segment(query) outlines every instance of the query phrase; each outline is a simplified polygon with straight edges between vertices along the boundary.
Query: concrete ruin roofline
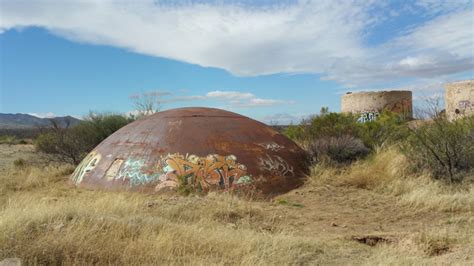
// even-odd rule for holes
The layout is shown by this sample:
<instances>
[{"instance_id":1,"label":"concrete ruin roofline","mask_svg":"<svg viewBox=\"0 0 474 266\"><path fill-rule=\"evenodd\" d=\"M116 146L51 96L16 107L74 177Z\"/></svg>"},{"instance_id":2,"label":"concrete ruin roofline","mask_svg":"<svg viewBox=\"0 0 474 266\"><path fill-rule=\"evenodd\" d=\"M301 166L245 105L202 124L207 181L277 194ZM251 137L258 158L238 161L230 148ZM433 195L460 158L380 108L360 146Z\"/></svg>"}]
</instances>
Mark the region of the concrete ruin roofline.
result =
<instances>
[{"instance_id":1,"label":"concrete ruin roofline","mask_svg":"<svg viewBox=\"0 0 474 266\"><path fill-rule=\"evenodd\" d=\"M394 93L401 92L412 93L412 91L410 90L381 90L375 91L376 90L372 91L363 91L351 92L347 92L342 96L350 94L371 94L388 93Z\"/></svg>"},{"instance_id":2,"label":"concrete ruin roofline","mask_svg":"<svg viewBox=\"0 0 474 266\"><path fill-rule=\"evenodd\" d=\"M448 85L453 85L464 84L472 82L474 82L474 79L470 79L466 80L460 80L447 83L445 84Z\"/></svg>"}]
</instances>

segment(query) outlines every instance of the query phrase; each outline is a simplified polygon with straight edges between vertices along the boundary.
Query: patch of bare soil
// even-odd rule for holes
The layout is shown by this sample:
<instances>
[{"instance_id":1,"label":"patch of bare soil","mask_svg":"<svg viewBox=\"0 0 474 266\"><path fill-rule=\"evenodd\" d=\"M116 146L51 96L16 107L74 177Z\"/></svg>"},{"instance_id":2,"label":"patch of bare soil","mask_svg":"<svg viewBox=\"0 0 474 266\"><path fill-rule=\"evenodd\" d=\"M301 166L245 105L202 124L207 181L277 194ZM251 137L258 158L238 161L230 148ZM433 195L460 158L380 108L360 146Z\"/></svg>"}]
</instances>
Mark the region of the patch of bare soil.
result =
<instances>
[{"instance_id":1,"label":"patch of bare soil","mask_svg":"<svg viewBox=\"0 0 474 266\"><path fill-rule=\"evenodd\" d=\"M398 205L395 197L384 195L368 190L353 188L326 186L327 187L314 189L310 188L301 188L279 197L293 204L302 205L301 209L290 204L282 205L275 201L275 205L280 205L277 209L278 213L286 218L286 223L292 225L296 233L303 235L317 234L329 238L341 238L350 239L354 236L366 236L375 235L381 237L395 234L399 236L410 233L422 231L425 227L438 223L442 220L450 217L450 213L428 212L422 212Z\"/></svg>"}]
</instances>

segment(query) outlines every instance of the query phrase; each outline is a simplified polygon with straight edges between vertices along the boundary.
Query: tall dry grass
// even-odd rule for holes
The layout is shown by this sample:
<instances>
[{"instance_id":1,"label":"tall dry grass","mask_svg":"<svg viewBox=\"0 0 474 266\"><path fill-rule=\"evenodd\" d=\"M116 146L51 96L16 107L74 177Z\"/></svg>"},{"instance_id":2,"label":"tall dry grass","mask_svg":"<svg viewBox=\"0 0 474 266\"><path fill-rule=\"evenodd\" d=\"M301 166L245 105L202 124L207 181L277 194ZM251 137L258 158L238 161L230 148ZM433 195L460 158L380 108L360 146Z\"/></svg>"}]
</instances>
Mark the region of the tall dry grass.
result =
<instances>
[{"instance_id":1,"label":"tall dry grass","mask_svg":"<svg viewBox=\"0 0 474 266\"><path fill-rule=\"evenodd\" d=\"M210 194L206 197L187 197L159 196L134 193L106 192L82 190L65 185L69 168L65 167L16 170L0 177L0 185L2 189L0 211L0 258L19 257L25 264L91 264L231 264L238 263L250 265L261 264L317 263L337 254L333 252L339 241L325 242L313 237L297 236L279 224L282 218L262 211L261 206L269 202L259 203L238 199L228 194Z\"/></svg>"},{"instance_id":2,"label":"tall dry grass","mask_svg":"<svg viewBox=\"0 0 474 266\"><path fill-rule=\"evenodd\" d=\"M410 206L417 210L456 211L474 211L474 177L469 177L461 184L453 185L449 185L441 181L434 180L428 173L417 173L412 170L410 162L400 151L395 145L388 148L376 150L374 154L369 158L352 164L346 167L335 167L328 164L320 164L313 167L308 183L311 186L320 186L328 184L339 186L349 186L376 191L385 194L396 196L401 204Z\"/></svg>"},{"instance_id":3,"label":"tall dry grass","mask_svg":"<svg viewBox=\"0 0 474 266\"><path fill-rule=\"evenodd\" d=\"M72 167L66 164L41 168L27 166L0 173L0 258L18 257L26 264L243 264L247 265L316 264L413 264L458 261L463 262L470 261L469 249L462 248L473 244L473 232L470 226L474 221L471 215L453 216L448 223L413 234L406 235L403 231L393 242L372 247L350 240L350 229L340 228L342 234L337 237L325 233L325 228L320 225L314 227L314 232L300 231L282 215L291 211L291 215L300 215L310 208L293 208L281 205L273 206L268 201L250 201L237 198L230 194L212 193L204 197L194 196L153 195L134 193L95 191L74 188L66 182ZM371 190L393 196L397 203L419 210L471 212L473 201L473 183L466 183L461 186L451 187L431 179L427 174L413 175L406 159L395 147L379 151L372 157L344 168L325 165L315 166L306 186L348 186ZM279 208L289 208L280 212L274 212ZM451 258L450 253L460 257ZM303 223L312 224L311 219Z\"/></svg>"}]
</instances>

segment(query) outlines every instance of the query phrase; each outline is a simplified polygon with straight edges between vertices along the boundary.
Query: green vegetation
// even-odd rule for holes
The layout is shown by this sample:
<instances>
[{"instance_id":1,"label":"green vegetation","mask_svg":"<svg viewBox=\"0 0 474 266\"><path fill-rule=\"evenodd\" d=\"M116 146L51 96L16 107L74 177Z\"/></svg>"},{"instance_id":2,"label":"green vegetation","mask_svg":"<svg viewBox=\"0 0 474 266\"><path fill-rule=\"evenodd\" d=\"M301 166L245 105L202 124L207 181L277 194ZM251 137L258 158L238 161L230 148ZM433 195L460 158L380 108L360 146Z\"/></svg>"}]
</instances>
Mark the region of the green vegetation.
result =
<instances>
[{"instance_id":1,"label":"green vegetation","mask_svg":"<svg viewBox=\"0 0 474 266\"><path fill-rule=\"evenodd\" d=\"M358 159L363 158L378 147L391 144L406 137L408 133L405 120L403 116L387 111L382 112L378 118L374 121L363 123L357 122L358 116L350 114L338 113L329 112L327 108L322 108L321 113L306 120L303 120L300 125L289 126L284 133L309 151L316 163L328 159L333 162L340 163L349 163Z\"/></svg>"},{"instance_id":2,"label":"green vegetation","mask_svg":"<svg viewBox=\"0 0 474 266\"><path fill-rule=\"evenodd\" d=\"M320 115L314 116L298 125L287 127L285 134L297 142L309 152L314 162L337 163L347 164L366 157L381 148L395 146L402 150L410 160L409 164L414 172L421 173L428 171L434 179L441 179L453 183L458 183L466 178L474 180L474 118L470 117L451 121L440 115L432 115L430 120L418 121L411 123L398 114L386 111L382 112L376 120L363 123L357 122L357 117L351 114L329 113L326 109L322 109Z\"/></svg>"},{"instance_id":3,"label":"green vegetation","mask_svg":"<svg viewBox=\"0 0 474 266\"><path fill-rule=\"evenodd\" d=\"M474 117L460 119L450 122L442 117L435 117L434 119L422 125L416 126L411 129L407 141L403 142L405 154L410 158L414 168L426 170L430 172L435 179L443 179L452 183L457 183L461 182L466 178L470 178L474 179Z\"/></svg>"},{"instance_id":4,"label":"green vegetation","mask_svg":"<svg viewBox=\"0 0 474 266\"><path fill-rule=\"evenodd\" d=\"M16 144L17 140L15 136L5 135L1 136L0 137L0 144L8 144L13 145L11 144Z\"/></svg>"},{"instance_id":5,"label":"green vegetation","mask_svg":"<svg viewBox=\"0 0 474 266\"><path fill-rule=\"evenodd\" d=\"M121 115L107 114L94 114L92 113L81 122L75 126L70 128L63 128L53 121L51 130L39 135L35 141L35 145L38 151L52 155L67 163L78 164L83 158L89 152L103 140L120 128L133 121Z\"/></svg>"}]
</instances>

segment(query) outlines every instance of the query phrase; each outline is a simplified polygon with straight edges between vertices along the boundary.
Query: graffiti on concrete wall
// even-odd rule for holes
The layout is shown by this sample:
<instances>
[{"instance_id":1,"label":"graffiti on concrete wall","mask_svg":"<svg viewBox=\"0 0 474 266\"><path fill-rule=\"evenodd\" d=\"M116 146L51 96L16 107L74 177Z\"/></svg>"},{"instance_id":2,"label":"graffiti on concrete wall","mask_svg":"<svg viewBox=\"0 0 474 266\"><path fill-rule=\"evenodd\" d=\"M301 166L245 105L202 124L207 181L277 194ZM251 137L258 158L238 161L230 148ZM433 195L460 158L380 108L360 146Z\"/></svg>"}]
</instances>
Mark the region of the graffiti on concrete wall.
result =
<instances>
[{"instance_id":1,"label":"graffiti on concrete wall","mask_svg":"<svg viewBox=\"0 0 474 266\"><path fill-rule=\"evenodd\" d=\"M214 187L217 187L227 189L234 187L234 186L252 182L251 176L247 175L247 168L242 164L237 163L236 158L234 155L225 156L214 154L204 157L200 157L193 155L188 155L184 156L179 154L173 154L167 156L164 160L165 166L164 168L166 177L165 180L173 179L173 174L177 180L177 178L181 178L181 180L193 186L193 188L206 191Z\"/></svg>"},{"instance_id":2,"label":"graffiti on concrete wall","mask_svg":"<svg viewBox=\"0 0 474 266\"><path fill-rule=\"evenodd\" d=\"M276 176L294 176L294 171L293 167L288 164L284 159L277 155L271 156L267 154L264 158L259 158L259 164L260 170L269 172Z\"/></svg>"},{"instance_id":3,"label":"graffiti on concrete wall","mask_svg":"<svg viewBox=\"0 0 474 266\"><path fill-rule=\"evenodd\" d=\"M285 147L274 142L269 142L271 143L259 143L258 145L268 150L275 151L279 151L279 150L284 148Z\"/></svg>"},{"instance_id":4,"label":"graffiti on concrete wall","mask_svg":"<svg viewBox=\"0 0 474 266\"><path fill-rule=\"evenodd\" d=\"M365 111L361 113L358 119L357 118L357 122L363 123L373 121L375 121L379 116L380 115L378 111Z\"/></svg>"},{"instance_id":5,"label":"graffiti on concrete wall","mask_svg":"<svg viewBox=\"0 0 474 266\"><path fill-rule=\"evenodd\" d=\"M474 104L473 104L468 100L463 100L459 101L456 109L455 110L455 114L459 116L463 116L470 113L474 108Z\"/></svg>"},{"instance_id":6,"label":"graffiti on concrete wall","mask_svg":"<svg viewBox=\"0 0 474 266\"><path fill-rule=\"evenodd\" d=\"M73 173L72 176L72 180L77 184L81 183L85 174L89 172L94 169L101 158L101 155L95 151L92 151L86 156Z\"/></svg>"},{"instance_id":7,"label":"graffiti on concrete wall","mask_svg":"<svg viewBox=\"0 0 474 266\"><path fill-rule=\"evenodd\" d=\"M463 101L459 101L458 106L459 109L470 109L474 106L472 106L470 101L468 100L461 100Z\"/></svg>"}]
</instances>

